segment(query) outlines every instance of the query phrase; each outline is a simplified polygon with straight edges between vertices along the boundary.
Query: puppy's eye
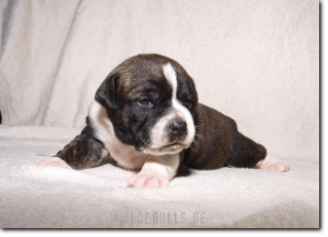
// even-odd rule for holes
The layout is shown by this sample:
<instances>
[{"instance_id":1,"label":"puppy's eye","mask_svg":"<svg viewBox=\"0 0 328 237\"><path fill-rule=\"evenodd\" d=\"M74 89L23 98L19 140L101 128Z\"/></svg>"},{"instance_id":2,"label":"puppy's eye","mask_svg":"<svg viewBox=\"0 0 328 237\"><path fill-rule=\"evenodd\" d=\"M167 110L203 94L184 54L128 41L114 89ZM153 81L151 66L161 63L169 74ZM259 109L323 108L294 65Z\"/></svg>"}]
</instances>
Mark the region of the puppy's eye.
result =
<instances>
[{"instance_id":1,"label":"puppy's eye","mask_svg":"<svg viewBox=\"0 0 328 237\"><path fill-rule=\"evenodd\" d=\"M153 106L152 102L148 99L143 99L141 100L137 103L140 103L138 104L144 107L152 108L151 107Z\"/></svg>"}]
</instances>

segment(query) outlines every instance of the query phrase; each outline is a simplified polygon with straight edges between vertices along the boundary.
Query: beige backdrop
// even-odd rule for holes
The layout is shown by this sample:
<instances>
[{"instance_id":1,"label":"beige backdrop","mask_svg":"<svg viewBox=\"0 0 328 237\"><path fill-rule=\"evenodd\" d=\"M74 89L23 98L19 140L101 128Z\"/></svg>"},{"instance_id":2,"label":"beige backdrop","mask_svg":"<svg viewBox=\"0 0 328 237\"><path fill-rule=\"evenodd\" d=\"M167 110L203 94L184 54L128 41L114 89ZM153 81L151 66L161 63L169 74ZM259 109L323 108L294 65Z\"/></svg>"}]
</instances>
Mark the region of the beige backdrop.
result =
<instances>
[{"instance_id":1,"label":"beige backdrop","mask_svg":"<svg viewBox=\"0 0 328 237\"><path fill-rule=\"evenodd\" d=\"M271 153L285 157L310 157L318 161L319 149L319 2L315 0L235 0L193 1L189 0L141 1L115 1L95 0L85 1L65 0L31 1L1 0L0 44L0 108L3 118L3 124L10 125L73 127L83 127L88 108L96 89L112 68L128 57L142 53L159 53L170 57L181 63L195 80L201 102L210 106L235 119L243 133L266 146Z\"/></svg>"}]
</instances>

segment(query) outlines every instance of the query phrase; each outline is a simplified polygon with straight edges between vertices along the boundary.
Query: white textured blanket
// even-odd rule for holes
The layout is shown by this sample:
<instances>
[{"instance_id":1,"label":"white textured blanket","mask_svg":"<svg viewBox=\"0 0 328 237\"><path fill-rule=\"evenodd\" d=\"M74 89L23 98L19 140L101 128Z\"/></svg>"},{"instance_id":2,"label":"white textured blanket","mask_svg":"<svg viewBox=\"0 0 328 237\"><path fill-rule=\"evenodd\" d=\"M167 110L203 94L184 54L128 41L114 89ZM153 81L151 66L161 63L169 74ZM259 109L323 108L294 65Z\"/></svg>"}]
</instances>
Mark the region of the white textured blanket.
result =
<instances>
[{"instance_id":1,"label":"white textured blanket","mask_svg":"<svg viewBox=\"0 0 328 237\"><path fill-rule=\"evenodd\" d=\"M66 129L42 127L1 127L0 128L0 226L8 228L13 227L42 227L55 228L60 227L73 228L77 227L86 228L121 227L166 227L172 228L181 227L193 227L197 228L212 227L253 227L260 228L289 227L310 228L319 227L319 165L306 157L301 158L295 157L286 159L291 165L291 170L286 173L248 169L239 169L227 168L211 171L196 171L192 170L173 180L168 188L156 189L147 189L127 188L127 182L134 173L109 165L97 168L80 171L51 167L37 167L32 163L42 155L53 155L74 136L80 132L76 129Z\"/></svg>"},{"instance_id":2,"label":"white textured blanket","mask_svg":"<svg viewBox=\"0 0 328 237\"><path fill-rule=\"evenodd\" d=\"M0 110L3 118L0 127L0 227L231 227L319 227L319 6L317 0L247 0L220 0L210 1L188 0L140 0L136 1L98 0L43 1L21 0L0 0ZM158 53L177 60L194 79L201 102L233 118L243 134L264 145L271 154L280 157L290 163L291 170L284 174L267 171L228 168L212 171L192 171L189 175L175 178L167 189L145 190L125 187L132 173L108 165L93 169L78 171L49 167L37 167L32 163L42 155L52 156L83 129L88 109L96 90L109 72L125 59L140 53Z\"/></svg>"}]
</instances>

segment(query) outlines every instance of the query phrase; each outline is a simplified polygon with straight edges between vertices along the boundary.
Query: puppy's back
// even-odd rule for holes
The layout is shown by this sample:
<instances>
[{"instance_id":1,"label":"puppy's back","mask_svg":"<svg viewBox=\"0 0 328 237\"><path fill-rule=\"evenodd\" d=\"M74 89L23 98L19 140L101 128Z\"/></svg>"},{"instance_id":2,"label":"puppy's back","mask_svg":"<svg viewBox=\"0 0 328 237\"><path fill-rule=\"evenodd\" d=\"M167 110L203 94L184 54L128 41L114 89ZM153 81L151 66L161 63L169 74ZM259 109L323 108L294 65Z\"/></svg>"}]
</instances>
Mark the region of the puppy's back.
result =
<instances>
[{"instance_id":1,"label":"puppy's back","mask_svg":"<svg viewBox=\"0 0 328 237\"><path fill-rule=\"evenodd\" d=\"M193 116L196 127L196 136L194 141L190 148L184 153L184 159L183 164L188 167L195 169L205 169L205 170L221 168L228 165L232 166L249 168L253 167L261 160L265 158L266 154L265 148L261 145L256 143L239 132L235 121L227 116L209 107L199 103Z\"/></svg>"}]
</instances>

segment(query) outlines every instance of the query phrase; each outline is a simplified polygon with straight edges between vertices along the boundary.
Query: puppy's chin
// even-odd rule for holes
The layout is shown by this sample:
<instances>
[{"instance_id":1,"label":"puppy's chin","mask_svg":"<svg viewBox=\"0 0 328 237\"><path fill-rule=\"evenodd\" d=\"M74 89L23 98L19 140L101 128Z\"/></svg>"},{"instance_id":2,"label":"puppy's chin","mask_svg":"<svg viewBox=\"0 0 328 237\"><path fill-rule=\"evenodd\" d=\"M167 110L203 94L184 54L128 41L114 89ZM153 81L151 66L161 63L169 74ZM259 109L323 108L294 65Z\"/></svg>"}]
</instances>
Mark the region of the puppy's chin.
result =
<instances>
[{"instance_id":1,"label":"puppy's chin","mask_svg":"<svg viewBox=\"0 0 328 237\"><path fill-rule=\"evenodd\" d=\"M169 154L175 154L180 153L183 149L187 149L189 146L189 145L187 146L183 144L171 144L169 145L163 146L158 148L146 147L144 147L143 152L143 153L158 156Z\"/></svg>"}]
</instances>

